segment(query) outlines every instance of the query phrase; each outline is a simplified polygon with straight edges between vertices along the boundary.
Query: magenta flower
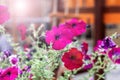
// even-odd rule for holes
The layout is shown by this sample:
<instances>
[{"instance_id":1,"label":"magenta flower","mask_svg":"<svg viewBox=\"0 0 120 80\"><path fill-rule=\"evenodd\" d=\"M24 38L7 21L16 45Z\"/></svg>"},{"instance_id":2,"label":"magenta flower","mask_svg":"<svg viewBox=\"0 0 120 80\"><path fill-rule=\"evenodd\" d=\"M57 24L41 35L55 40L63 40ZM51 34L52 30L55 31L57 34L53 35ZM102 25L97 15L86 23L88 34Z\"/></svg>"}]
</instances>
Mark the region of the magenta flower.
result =
<instances>
[{"instance_id":1,"label":"magenta flower","mask_svg":"<svg viewBox=\"0 0 120 80\"><path fill-rule=\"evenodd\" d=\"M73 35L71 31L67 29L60 27L62 28L53 27L52 30L46 32L46 39L45 37L46 43L50 45L51 42L52 44L52 48L56 50L59 50L65 48L67 44L68 44L72 41L73 37Z\"/></svg>"},{"instance_id":2,"label":"magenta flower","mask_svg":"<svg viewBox=\"0 0 120 80\"><path fill-rule=\"evenodd\" d=\"M0 75L0 80L15 80L18 76L18 68L14 66L12 67L10 67L4 70Z\"/></svg>"},{"instance_id":3,"label":"magenta flower","mask_svg":"<svg viewBox=\"0 0 120 80\"><path fill-rule=\"evenodd\" d=\"M82 51L82 53L87 54L88 50L88 43L87 42L83 42L81 47Z\"/></svg>"},{"instance_id":4,"label":"magenta flower","mask_svg":"<svg viewBox=\"0 0 120 80\"><path fill-rule=\"evenodd\" d=\"M72 19L69 21L65 23L64 27L65 27L71 30L72 34L73 32L75 37L76 36L83 34L85 31L86 33L86 23L85 22L81 20L82 21L78 21L78 19L74 19L76 18Z\"/></svg>"},{"instance_id":5,"label":"magenta flower","mask_svg":"<svg viewBox=\"0 0 120 80\"><path fill-rule=\"evenodd\" d=\"M6 6L0 5L0 24L3 24L4 23L9 19L10 15L8 11L8 8Z\"/></svg>"},{"instance_id":6,"label":"magenta flower","mask_svg":"<svg viewBox=\"0 0 120 80\"><path fill-rule=\"evenodd\" d=\"M104 54L106 53L106 50L105 49L101 47L102 41L103 40L99 40L98 39L97 44L94 48L94 51L97 51Z\"/></svg>"},{"instance_id":7,"label":"magenta flower","mask_svg":"<svg viewBox=\"0 0 120 80\"><path fill-rule=\"evenodd\" d=\"M111 60L115 63L120 64L120 47L116 48L112 48L109 52L108 55Z\"/></svg>"},{"instance_id":8,"label":"magenta flower","mask_svg":"<svg viewBox=\"0 0 120 80\"><path fill-rule=\"evenodd\" d=\"M0 76L3 70L0 68Z\"/></svg>"},{"instance_id":9,"label":"magenta flower","mask_svg":"<svg viewBox=\"0 0 120 80\"><path fill-rule=\"evenodd\" d=\"M17 65L17 64L19 60L17 56L18 55L11 55L9 58L10 63L13 65Z\"/></svg>"}]
</instances>

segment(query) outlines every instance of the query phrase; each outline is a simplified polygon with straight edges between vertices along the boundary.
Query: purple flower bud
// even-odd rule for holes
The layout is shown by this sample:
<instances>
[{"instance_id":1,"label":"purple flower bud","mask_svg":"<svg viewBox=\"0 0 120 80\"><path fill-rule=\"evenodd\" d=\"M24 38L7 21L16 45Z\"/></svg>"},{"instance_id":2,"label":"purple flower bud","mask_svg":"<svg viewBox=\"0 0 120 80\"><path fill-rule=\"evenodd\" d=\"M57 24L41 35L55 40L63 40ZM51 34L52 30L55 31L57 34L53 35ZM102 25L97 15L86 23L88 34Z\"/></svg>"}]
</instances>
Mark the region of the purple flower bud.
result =
<instances>
[{"instance_id":1,"label":"purple flower bud","mask_svg":"<svg viewBox=\"0 0 120 80\"><path fill-rule=\"evenodd\" d=\"M29 72L30 72L30 70L31 66L25 66L22 70L22 71Z\"/></svg>"},{"instance_id":2,"label":"purple flower bud","mask_svg":"<svg viewBox=\"0 0 120 80\"><path fill-rule=\"evenodd\" d=\"M32 59L32 50L30 50L26 55L28 61Z\"/></svg>"},{"instance_id":3,"label":"purple flower bud","mask_svg":"<svg viewBox=\"0 0 120 80\"><path fill-rule=\"evenodd\" d=\"M9 57L12 53L8 50L4 50L3 52L6 57Z\"/></svg>"}]
</instances>

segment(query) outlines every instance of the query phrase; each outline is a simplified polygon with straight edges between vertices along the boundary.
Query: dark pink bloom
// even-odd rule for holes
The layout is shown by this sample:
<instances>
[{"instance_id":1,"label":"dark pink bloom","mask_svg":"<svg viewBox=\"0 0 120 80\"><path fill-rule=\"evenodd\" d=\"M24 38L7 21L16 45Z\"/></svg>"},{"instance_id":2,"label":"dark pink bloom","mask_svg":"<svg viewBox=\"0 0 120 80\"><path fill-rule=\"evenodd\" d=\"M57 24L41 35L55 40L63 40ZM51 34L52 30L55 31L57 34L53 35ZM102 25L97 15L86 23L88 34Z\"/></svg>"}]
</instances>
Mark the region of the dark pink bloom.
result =
<instances>
[{"instance_id":1,"label":"dark pink bloom","mask_svg":"<svg viewBox=\"0 0 120 80\"><path fill-rule=\"evenodd\" d=\"M87 42L83 42L81 47L82 51L82 53L87 54L88 50L88 43Z\"/></svg>"},{"instance_id":2,"label":"dark pink bloom","mask_svg":"<svg viewBox=\"0 0 120 80\"><path fill-rule=\"evenodd\" d=\"M11 55L9 58L10 63L13 65L17 65L17 64L19 60L17 56L18 55Z\"/></svg>"},{"instance_id":3,"label":"dark pink bloom","mask_svg":"<svg viewBox=\"0 0 120 80\"><path fill-rule=\"evenodd\" d=\"M14 66L15 67L10 67L6 69L2 72L0 76L0 80L15 80L18 76L18 68Z\"/></svg>"},{"instance_id":4,"label":"dark pink bloom","mask_svg":"<svg viewBox=\"0 0 120 80\"><path fill-rule=\"evenodd\" d=\"M106 53L106 50L105 49L101 47L102 41L103 40L98 40L96 46L94 47L94 51L97 51L104 54Z\"/></svg>"},{"instance_id":5,"label":"dark pink bloom","mask_svg":"<svg viewBox=\"0 0 120 80\"><path fill-rule=\"evenodd\" d=\"M112 48L109 52L108 55L111 60L115 63L120 64L120 47L116 48Z\"/></svg>"},{"instance_id":6,"label":"dark pink bloom","mask_svg":"<svg viewBox=\"0 0 120 80\"><path fill-rule=\"evenodd\" d=\"M85 55L84 58L85 63L83 64L85 64L84 69L87 70L93 67L93 62L91 60L91 56L89 55Z\"/></svg>"},{"instance_id":7,"label":"dark pink bloom","mask_svg":"<svg viewBox=\"0 0 120 80\"><path fill-rule=\"evenodd\" d=\"M21 36L21 40L25 40L26 36L27 28L24 24L20 24L18 27L18 31L19 31Z\"/></svg>"},{"instance_id":8,"label":"dark pink bloom","mask_svg":"<svg viewBox=\"0 0 120 80\"><path fill-rule=\"evenodd\" d=\"M0 68L0 76L3 70Z\"/></svg>"},{"instance_id":9,"label":"dark pink bloom","mask_svg":"<svg viewBox=\"0 0 120 80\"><path fill-rule=\"evenodd\" d=\"M62 61L64 62L64 65L67 69L72 70L79 68L83 65L83 60L82 62L83 58L83 55L81 51L80 51L76 48L71 48L69 51L64 53L62 57Z\"/></svg>"},{"instance_id":10,"label":"dark pink bloom","mask_svg":"<svg viewBox=\"0 0 120 80\"><path fill-rule=\"evenodd\" d=\"M4 23L9 19L10 15L8 11L8 8L6 6L0 5L0 24L3 24Z\"/></svg>"},{"instance_id":11,"label":"dark pink bloom","mask_svg":"<svg viewBox=\"0 0 120 80\"><path fill-rule=\"evenodd\" d=\"M83 34L85 31L86 33L86 23L85 22L81 20L82 21L77 21L79 20L74 18L65 23L64 27L65 27L71 30L72 34L73 32L75 37L76 36Z\"/></svg>"},{"instance_id":12,"label":"dark pink bloom","mask_svg":"<svg viewBox=\"0 0 120 80\"><path fill-rule=\"evenodd\" d=\"M52 30L46 32L46 39L45 37L46 43L50 45L51 42L52 44L52 48L56 50L59 50L65 48L67 44L68 44L72 41L73 35L72 37L72 32L70 30L63 28L61 28L53 27Z\"/></svg>"}]
</instances>

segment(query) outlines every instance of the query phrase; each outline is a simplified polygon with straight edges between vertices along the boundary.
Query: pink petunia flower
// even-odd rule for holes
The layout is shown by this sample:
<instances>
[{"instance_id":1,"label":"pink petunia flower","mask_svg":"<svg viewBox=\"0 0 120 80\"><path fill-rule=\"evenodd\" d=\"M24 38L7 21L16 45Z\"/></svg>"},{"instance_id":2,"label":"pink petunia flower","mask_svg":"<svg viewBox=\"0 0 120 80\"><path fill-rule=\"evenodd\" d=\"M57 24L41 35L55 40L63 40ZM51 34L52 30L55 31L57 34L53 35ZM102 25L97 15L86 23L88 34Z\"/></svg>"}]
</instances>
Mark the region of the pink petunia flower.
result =
<instances>
[{"instance_id":1,"label":"pink petunia flower","mask_svg":"<svg viewBox=\"0 0 120 80\"><path fill-rule=\"evenodd\" d=\"M83 34L85 31L86 33L86 23L85 22L81 20L82 21L77 21L79 20L74 18L65 23L64 27L65 27L71 30L72 34L73 32L75 37L76 36Z\"/></svg>"},{"instance_id":2,"label":"pink petunia flower","mask_svg":"<svg viewBox=\"0 0 120 80\"><path fill-rule=\"evenodd\" d=\"M111 60L115 63L120 64L120 47L116 48L112 48L109 52L108 55Z\"/></svg>"},{"instance_id":3,"label":"pink petunia flower","mask_svg":"<svg viewBox=\"0 0 120 80\"><path fill-rule=\"evenodd\" d=\"M69 51L64 53L62 57L62 62L63 60L64 65L67 69L72 70L79 68L83 65L83 60L82 62L83 58L83 55L81 51L77 50L77 48L71 48Z\"/></svg>"},{"instance_id":4,"label":"pink petunia flower","mask_svg":"<svg viewBox=\"0 0 120 80\"><path fill-rule=\"evenodd\" d=\"M10 16L9 11L8 13L8 8L6 6L0 5L0 24L2 24L9 20Z\"/></svg>"},{"instance_id":5,"label":"pink petunia flower","mask_svg":"<svg viewBox=\"0 0 120 80\"><path fill-rule=\"evenodd\" d=\"M106 52L106 50L105 49L101 47L102 41L103 40L98 40L96 46L94 47L94 51L97 52L101 52L99 53L105 54Z\"/></svg>"},{"instance_id":6,"label":"pink petunia flower","mask_svg":"<svg viewBox=\"0 0 120 80\"><path fill-rule=\"evenodd\" d=\"M45 39L46 43L50 45L51 42L52 44L52 48L56 50L59 50L65 48L67 44L68 44L72 41L73 37L72 35L73 35L71 31L67 29L63 28L61 28L53 27L52 30L46 32L46 38Z\"/></svg>"},{"instance_id":7,"label":"pink petunia flower","mask_svg":"<svg viewBox=\"0 0 120 80\"><path fill-rule=\"evenodd\" d=\"M18 55L11 55L9 58L10 63L13 65L17 65L17 64L19 60L17 56Z\"/></svg>"},{"instance_id":8,"label":"pink petunia flower","mask_svg":"<svg viewBox=\"0 0 120 80\"><path fill-rule=\"evenodd\" d=\"M18 68L14 66L12 67L10 67L6 69L2 72L0 76L0 80L15 80L18 76Z\"/></svg>"}]
</instances>

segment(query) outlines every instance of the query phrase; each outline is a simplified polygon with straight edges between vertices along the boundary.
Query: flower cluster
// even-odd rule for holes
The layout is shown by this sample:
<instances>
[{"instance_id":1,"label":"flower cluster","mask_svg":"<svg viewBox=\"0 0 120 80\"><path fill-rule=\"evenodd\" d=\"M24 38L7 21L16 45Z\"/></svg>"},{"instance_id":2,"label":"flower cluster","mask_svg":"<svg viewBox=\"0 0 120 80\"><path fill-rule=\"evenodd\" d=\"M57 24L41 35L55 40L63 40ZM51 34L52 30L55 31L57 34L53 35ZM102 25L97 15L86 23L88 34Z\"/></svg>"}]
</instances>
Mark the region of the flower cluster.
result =
<instances>
[{"instance_id":1,"label":"flower cluster","mask_svg":"<svg viewBox=\"0 0 120 80\"><path fill-rule=\"evenodd\" d=\"M120 47L113 41L112 36L110 37L106 37L105 39L101 40L99 40L95 48L95 51L104 55L106 55L115 63L116 63L120 64ZM116 36L118 36L117 34Z\"/></svg>"},{"instance_id":2,"label":"flower cluster","mask_svg":"<svg viewBox=\"0 0 120 80\"><path fill-rule=\"evenodd\" d=\"M78 21L77 19L71 19L71 20L65 23L58 26L59 27L54 27L49 31L46 32L46 39L45 39L48 45L49 43L49 46L51 42L52 44L53 49L58 50L65 48L66 46L67 45L73 41L74 37L78 36L84 33L85 31L86 33L86 23L85 22L81 20L82 21Z\"/></svg>"}]
</instances>

